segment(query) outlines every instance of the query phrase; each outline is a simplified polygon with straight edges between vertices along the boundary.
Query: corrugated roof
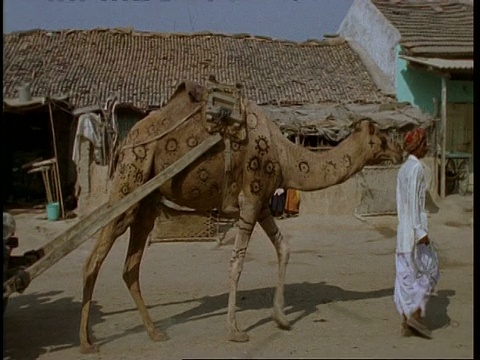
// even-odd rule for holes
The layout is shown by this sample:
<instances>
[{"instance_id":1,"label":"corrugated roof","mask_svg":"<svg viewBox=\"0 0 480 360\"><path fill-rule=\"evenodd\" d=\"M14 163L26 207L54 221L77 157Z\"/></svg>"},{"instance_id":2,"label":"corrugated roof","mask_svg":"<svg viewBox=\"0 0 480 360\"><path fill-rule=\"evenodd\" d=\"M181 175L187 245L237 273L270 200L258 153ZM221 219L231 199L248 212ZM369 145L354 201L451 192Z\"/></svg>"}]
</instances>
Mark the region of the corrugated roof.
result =
<instances>
[{"instance_id":1,"label":"corrugated roof","mask_svg":"<svg viewBox=\"0 0 480 360\"><path fill-rule=\"evenodd\" d=\"M36 30L24 33L4 34L3 97L17 97L15 85L34 79L31 85L33 96L45 96L59 94L70 94L71 102L77 107L91 105L99 101L103 103L107 97L117 92L121 102L130 103L140 108L161 106L167 101L180 81L187 79L203 83L213 74L219 82L240 83L244 86L245 95L260 104L353 103L376 103L388 101L388 97L379 91L356 52L343 39L335 38L329 41L309 41L302 44L246 35L227 35L206 33L188 34L175 34L153 33L114 29L96 29L87 31L73 30L54 32Z\"/></svg>"},{"instance_id":2,"label":"corrugated roof","mask_svg":"<svg viewBox=\"0 0 480 360\"><path fill-rule=\"evenodd\" d=\"M427 58L419 57L415 57L400 55L400 58L427 66L429 66L441 70L445 70L449 71L454 70L469 71L473 71L474 65L474 60L454 59Z\"/></svg>"},{"instance_id":3,"label":"corrugated roof","mask_svg":"<svg viewBox=\"0 0 480 360\"><path fill-rule=\"evenodd\" d=\"M372 2L385 17L399 32L401 36L400 43L409 55L431 57L454 58L473 58L474 50L473 25L473 6L456 1L442 0L372 0Z\"/></svg>"}]
</instances>

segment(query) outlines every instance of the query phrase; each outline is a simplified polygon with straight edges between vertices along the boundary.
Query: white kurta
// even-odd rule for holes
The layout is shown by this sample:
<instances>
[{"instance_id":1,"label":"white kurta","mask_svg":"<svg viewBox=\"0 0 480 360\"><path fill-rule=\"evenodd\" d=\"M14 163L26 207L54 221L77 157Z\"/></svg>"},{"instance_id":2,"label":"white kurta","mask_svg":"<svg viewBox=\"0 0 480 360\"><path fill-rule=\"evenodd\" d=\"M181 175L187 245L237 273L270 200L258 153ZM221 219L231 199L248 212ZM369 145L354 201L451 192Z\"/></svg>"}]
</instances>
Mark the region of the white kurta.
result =
<instances>
[{"instance_id":1,"label":"white kurta","mask_svg":"<svg viewBox=\"0 0 480 360\"><path fill-rule=\"evenodd\" d=\"M424 170L420 161L414 155L410 155L400 169L397 178L397 190L396 188L398 221L397 234L396 265L396 276L394 296L395 303L399 312L409 316L419 308L424 317L426 303L439 278L438 264L435 252L430 246L416 244L428 233L428 225L425 207L426 184Z\"/></svg>"},{"instance_id":2,"label":"white kurta","mask_svg":"<svg viewBox=\"0 0 480 360\"><path fill-rule=\"evenodd\" d=\"M404 253L412 251L415 243L428 234L428 228L427 215L425 209L425 202L426 186L423 165L414 155L410 155L398 172L396 193L398 221L397 234L397 252Z\"/></svg>"}]
</instances>

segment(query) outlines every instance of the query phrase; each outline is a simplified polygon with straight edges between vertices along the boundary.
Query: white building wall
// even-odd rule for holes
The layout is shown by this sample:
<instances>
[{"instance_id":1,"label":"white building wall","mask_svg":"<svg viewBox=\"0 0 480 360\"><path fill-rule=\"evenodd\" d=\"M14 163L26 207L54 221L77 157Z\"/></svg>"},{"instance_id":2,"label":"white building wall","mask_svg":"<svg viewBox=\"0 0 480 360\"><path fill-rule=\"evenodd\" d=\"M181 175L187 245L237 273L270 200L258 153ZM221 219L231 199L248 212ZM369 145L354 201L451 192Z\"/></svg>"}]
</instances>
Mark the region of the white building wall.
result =
<instances>
[{"instance_id":1,"label":"white building wall","mask_svg":"<svg viewBox=\"0 0 480 360\"><path fill-rule=\"evenodd\" d=\"M391 83L392 87L395 85L396 71L396 46L400 38L398 31L393 27L373 4L368 0L354 0L339 28L338 34L347 39L351 39L365 50Z\"/></svg>"}]
</instances>

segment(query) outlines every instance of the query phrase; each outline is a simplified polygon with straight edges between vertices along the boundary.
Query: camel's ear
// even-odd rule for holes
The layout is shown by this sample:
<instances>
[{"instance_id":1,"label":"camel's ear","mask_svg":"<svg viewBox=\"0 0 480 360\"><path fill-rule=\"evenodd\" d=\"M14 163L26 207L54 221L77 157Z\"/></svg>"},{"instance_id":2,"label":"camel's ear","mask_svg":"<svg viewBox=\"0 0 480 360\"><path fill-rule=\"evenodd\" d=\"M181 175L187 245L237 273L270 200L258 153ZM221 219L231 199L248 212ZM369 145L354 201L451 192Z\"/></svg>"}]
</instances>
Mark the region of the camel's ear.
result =
<instances>
[{"instance_id":1,"label":"camel's ear","mask_svg":"<svg viewBox=\"0 0 480 360\"><path fill-rule=\"evenodd\" d=\"M369 130L369 134L372 135L374 134L376 129L375 128L375 124L371 121L368 122Z\"/></svg>"},{"instance_id":2,"label":"camel's ear","mask_svg":"<svg viewBox=\"0 0 480 360\"><path fill-rule=\"evenodd\" d=\"M362 121L360 120L356 120L358 121L355 121L352 125L354 132L357 132L362 130Z\"/></svg>"},{"instance_id":3,"label":"camel's ear","mask_svg":"<svg viewBox=\"0 0 480 360\"><path fill-rule=\"evenodd\" d=\"M201 101L202 97L203 89L201 85L197 83L190 81L186 81L185 83L185 87L188 94L192 102L197 102Z\"/></svg>"},{"instance_id":4,"label":"camel's ear","mask_svg":"<svg viewBox=\"0 0 480 360\"><path fill-rule=\"evenodd\" d=\"M360 126L363 131L368 131L369 135L373 135L375 132L375 126L373 122L369 119L363 119L359 121L360 125Z\"/></svg>"}]
</instances>

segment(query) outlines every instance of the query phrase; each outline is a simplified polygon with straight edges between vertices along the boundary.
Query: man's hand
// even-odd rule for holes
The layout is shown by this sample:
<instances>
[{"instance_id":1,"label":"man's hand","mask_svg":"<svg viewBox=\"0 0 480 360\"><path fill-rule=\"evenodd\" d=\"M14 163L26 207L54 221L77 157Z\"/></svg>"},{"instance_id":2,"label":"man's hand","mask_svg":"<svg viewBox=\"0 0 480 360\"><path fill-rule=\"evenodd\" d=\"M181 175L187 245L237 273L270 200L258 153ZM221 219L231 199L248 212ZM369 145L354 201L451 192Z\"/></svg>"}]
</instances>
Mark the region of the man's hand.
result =
<instances>
[{"instance_id":1,"label":"man's hand","mask_svg":"<svg viewBox=\"0 0 480 360\"><path fill-rule=\"evenodd\" d=\"M424 237L420 239L417 243L418 245L423 244L427 245L429 244L429 240L428 235L425 235Z\"/></svg>"}]
</instances>

